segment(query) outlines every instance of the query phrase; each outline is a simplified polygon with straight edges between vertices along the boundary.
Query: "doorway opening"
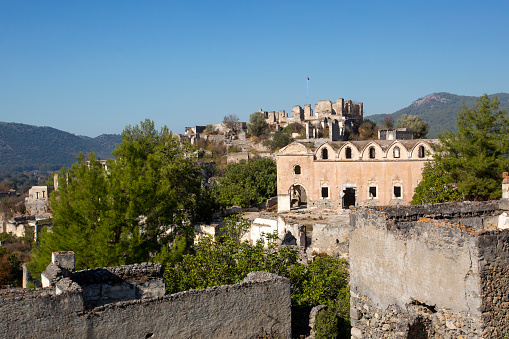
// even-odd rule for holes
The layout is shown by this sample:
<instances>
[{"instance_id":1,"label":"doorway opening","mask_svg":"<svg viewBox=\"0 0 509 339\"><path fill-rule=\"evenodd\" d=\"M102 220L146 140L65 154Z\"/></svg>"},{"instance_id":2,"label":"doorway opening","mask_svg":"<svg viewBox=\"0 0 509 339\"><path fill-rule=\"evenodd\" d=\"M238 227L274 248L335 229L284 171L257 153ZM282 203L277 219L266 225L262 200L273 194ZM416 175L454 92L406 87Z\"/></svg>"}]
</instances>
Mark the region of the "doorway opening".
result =
<instances>
[{"instance_id":1,"label":"doorway opening","mask_svg":"<svg viewBox=\"0 0 509 339\"><path fill-rule=\"evenodd\" d=\"M342 204L344 209L349 209L351 205L352 206L355 206L355 201L356 189L352 187L348 187L343 190L343 194L344 193L342 200Z\"/></svg>"},{"instance_id":2,"label":"doorway opening","mask_svg":"<svg viewBox=\"0 0 509 339\"><path fill-rule=\"evenodd\" d=\"M295 184L290 187L289 192L291 200L291 208L307 207L307 195L306 190L303 185Z\"/></svg>"}]
</instances>

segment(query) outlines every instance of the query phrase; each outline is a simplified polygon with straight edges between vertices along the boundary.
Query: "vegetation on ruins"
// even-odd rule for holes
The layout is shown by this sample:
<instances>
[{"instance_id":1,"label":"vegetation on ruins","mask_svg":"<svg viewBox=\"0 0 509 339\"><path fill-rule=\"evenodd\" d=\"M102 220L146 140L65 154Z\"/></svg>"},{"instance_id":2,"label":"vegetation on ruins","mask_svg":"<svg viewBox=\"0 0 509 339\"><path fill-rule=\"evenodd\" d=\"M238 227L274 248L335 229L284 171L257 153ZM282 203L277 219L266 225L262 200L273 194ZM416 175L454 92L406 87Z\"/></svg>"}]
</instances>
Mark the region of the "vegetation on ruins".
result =
<instances>
[{"instance_id":1,"label":"vegetation on ruins","mask_svg":"<svg viewBox=\"0 0 509 339\"><path fill-rule=\"evenodd\" d=\"M289 132L288 132L283 129L284 130L274 132L271 136L270 139L264 142L264 145L270 148L272 152L273 151L276 151L284 147L293 141Z\"/></svg>"},{"instance_id":2,"label":"vegetation on ruins","mask_svg":"<svg viewBox=\"0 0 509 339\"><path fill-rule=\"evenodd\" d=\"M239 117L235 114L232 114L224 116L223 121L222 123L230 130L235 133L238 132L239 126Z\"/></svg>"},{"instance_id":3,"label":"vegetation on ruins","mask_svg":"<svg viewBox=\"0 0 509 339\"><path fill-rule=\"evenodd\" d=\"M349 306L348 265L346 260L335 257L319 256L307 266L300 263L298 249L293 246L277 246L278 240L277 235L267 235L266 239L261 239L252 245L247 241L241 241L242 235L249 230L250 226L249 222L238 215L225 220L225 225L222 230L222 236L214 238L206 234L194 247L195 255L184 255L183 260L175 265L166 267L165 275L167 287L167 293L174 293L188 290L241 282L251 271L266 271L289 278L291 283L292 305L314 305L325 304L329 307L318 319L320 326L318 330L320 338L332 338L337 336L338 331L342 333L349 333Z\"/></svg>"},{"instance_id":4,"label":"vegetation on ruins","mask_svg":"<svg viewBox=\"0 0 509 339\"><path fill-rule=\"evenodd\" d=\"M268 132L268 125L266 122L264 113L260 112L255 112L250 115L248 126L247 124L249 134L258 137Z\"/></svg>"},{"instance_id":5,"label":"vegetation on ruins","mask_svg":"<svg viewBox=\"0 0 509 339\"><path fill-rule=\"evenodd\" d=\"M399 120L397 121L396 128L411 128L412 130L414 139L418 139L425 138L429 130L428 123L422 120L419 116L403 114Z\"/></svg>"},{"instance_id":6,"label":"vegetation on ruins","mask_svg":"<svg viewBox=\"0 0 509 339\"><path fill-rule=\"evenodd\" d=\"M378 137L378 129L376 123L375 123L368 119L364 119L363 123L358 127L359 140L368 140L377 139Z\"/></svg>"},{"instance_id":7,"label":"vegetation on ruins","mask_svg":"<svg viewBox=\"0 0 509 339\"><path fill-rule=\"evenodd\" d=\"M464 106L458 111L457 126L458 132L448 131L439 136L440 143L435 146L434 164L428 168L422 180L416 189L415 202L432 202L426 198L425 192L433 187L435 191L451 192L449 189L453 184L459 194L444 195L442 199L455 200L459 198L466 200L481 200L496 199L501 197L501 189L502 173L509 168L509 118L506 110L498 110L499 103L496 97L492 100L485 94L479 98L472 108Z\"/></svg>"},{"instance_id":8,"label":"vegetation on ruins","mask_svg":"<svg viewBox=\"0 0 509 339\"><path fill-rule=\"evenodd\" d=\"M292 122L283 128L283 132L287 133L291 136L294 133L299 133L298 139L302 139L306 138L306 134L304 126L301 124L296 122Z\"/></svg>"},{"instance_id":9,"label":"vegetation on ruins","mask_svg":"<svg viewBox=\"0 0 509 339\"><path fill-rule=\"evenodd\" d=\"M222 177L217 178L217 184L213 188L214 195L219 203L224 207L233 206L249 207L253 204L258 204L271 197L276 196L277 184L277 167L273 160L266 158L258 158L257 160L238 163L233 163L228 165Z\"/></svg>"},{"instance_id":10,"label":"vegetation on ruins","mask_svg":"<svg viewBox=\"0 0 509 339\"><path fill-rule=\"evenodd\" d=\"M0 247L0 287L8 285L21 287L22 281L22 264L27 263L30 259L30 253L32 248L33 238L33 230L28 226L25 237L16 237L7 233L0 233L0 240L2 244Z\"/></svg>"},{"instance_id":11,"label":"vegetation on ruins","mask_svg":"<svg viewBox=\"0 0 509 339\"><path fill-rule=\"evenodd\" d=\"M193 239L193 222L211 215L212 211L208 209L210 196L201 188L199 170L186 148L163 127L160 131L155 130L153 121L147 120L134 127L128 126L122 134L123 141L114 152L115 160L109 160L105 170L91 152L88 163L81 153L77 162L68 169L62 168L59 175L59 188L50 197L54 225L49 232L42 232L31 267L34 272L42 272L50 260L51 252L73 250L76 254L76 269L126 264L156 260L166 262L172 258L172 245L178 237Z\"/></svg>"}]
</instances>

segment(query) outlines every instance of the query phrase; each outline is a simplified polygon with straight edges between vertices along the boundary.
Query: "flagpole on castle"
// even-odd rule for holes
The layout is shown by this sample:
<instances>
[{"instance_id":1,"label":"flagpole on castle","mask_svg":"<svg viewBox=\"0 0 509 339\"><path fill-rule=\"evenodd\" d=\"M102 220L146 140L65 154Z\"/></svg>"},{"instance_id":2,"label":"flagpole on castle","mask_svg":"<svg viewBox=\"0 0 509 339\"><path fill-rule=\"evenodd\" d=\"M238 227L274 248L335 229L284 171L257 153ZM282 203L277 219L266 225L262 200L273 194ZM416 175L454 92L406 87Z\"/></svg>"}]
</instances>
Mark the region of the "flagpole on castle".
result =
<instances>
[{"instance_id":1,"label":"flagpole on castle","mask_svg":"<svg viewBox=\"0 0 509 339\"><path fill-rule=\"evenodd\" d=\"M309 104L309 76L308 78L307 76L308 80L306 83L306 104Z\"/></svg>"}]
</instances>

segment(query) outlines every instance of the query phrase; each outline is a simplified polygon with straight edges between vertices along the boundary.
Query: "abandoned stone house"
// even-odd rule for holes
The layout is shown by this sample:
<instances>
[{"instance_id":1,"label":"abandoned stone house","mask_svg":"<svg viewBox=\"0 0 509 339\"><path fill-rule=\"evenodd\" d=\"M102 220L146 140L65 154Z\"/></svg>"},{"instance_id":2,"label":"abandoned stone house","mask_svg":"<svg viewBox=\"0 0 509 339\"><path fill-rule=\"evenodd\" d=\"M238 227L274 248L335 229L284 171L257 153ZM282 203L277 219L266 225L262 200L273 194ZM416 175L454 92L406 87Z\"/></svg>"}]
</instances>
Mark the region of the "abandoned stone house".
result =
<instances>
[{"instance_id":1,"label":"abandoned stone house","mask_svg":"<svg viewBox=\"0 0 509 339\"><path fill-rule=\"evenodd\" d=\"M509 230L505 218L499 217L509 209L509 200L503 199L499 201L479 202L460 202L398 207L356 207L351 213L351 220L349 248L352 338L501 338L509 334Z\"/></svg>"},{"instance_id":2,"label":"abandoned stone house","mask_svg":"<svg viewBox=\"0 0 509 339\"><path fill-rule=\"evenodd\" d=\"M49 194L53 191L53 187L49 186L32 186L29 190L28 195L25 199L25 205L28 216L29 215L35 216L36 218L44 215L48 213L49 207L48 209Z\"/></svg>"},{"instance_id":3,"label":"abandoned stone house","mask_svg":"<svg viewBox=\"0 0 509 339\"><path fill-rule=\"evenodd\" d=\"M353 131L363 122L363 102L355 103L350 100L345 100L341 98L333 103L329 100L321 100L316 103L313 110L310 104L305 104L304 109L298 105L293 107L289 116L285 110L277 111L263 111L262 109L258 110L265 115L267 124L279 127L283 127L291 123L300 123L305 129L307 139L319 138L318 130L328 129L328 134L331 141L343 140L346 135L346 127Z\"/></svg>"},{"instance_id":4,"label":"abandoned stone house","mask_svg":"<svg viewBox=\"0 0 509 339\"><path fill-rule=\"evenodd\" d=\"M252 272L241 283L183 292L165 296L165 282L162 264L147 263L74 271L74 252L54 252L50 263L42 276L46 287L41 289L0 289L0 311L3 317L0 327L1 338L110 338L255 338L267 332L281 337L291 338L290 284L288 279L264 272Z\"/></svg>"},{"instance_id":5,"label":"abandoned stone house","mask_svg":"<svg viewBox=\"0 0 509 339\"><path fill-rule=\"evenodd\" d=\"M384 140L333 142L325 142L314 150L298 142L294 142L280 150L276 155L277 163L277 182L278 208L280 212L303 206L312 206L334 208L345 208L358 205L406 205L411 201L415 189L422 177L422 169L425 163L431 160L433 152L431 145L437 140L418 139L414 140Z\"/></svg>"}]
</instances>

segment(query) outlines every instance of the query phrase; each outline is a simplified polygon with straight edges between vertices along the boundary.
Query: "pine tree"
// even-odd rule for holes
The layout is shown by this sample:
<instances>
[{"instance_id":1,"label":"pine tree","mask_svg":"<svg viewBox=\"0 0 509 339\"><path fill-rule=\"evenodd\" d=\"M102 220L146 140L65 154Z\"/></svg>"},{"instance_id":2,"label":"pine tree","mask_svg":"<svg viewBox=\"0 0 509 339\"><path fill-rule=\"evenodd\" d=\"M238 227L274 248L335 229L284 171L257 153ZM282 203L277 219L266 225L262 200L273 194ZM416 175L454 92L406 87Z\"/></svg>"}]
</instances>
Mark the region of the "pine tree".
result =
<instances>
[{"instance_id":1,"label":"pine tree","mask_svg":"<svg viewBox=\"0 0 509 339\"><path fill-rule=\"evenodd\" d=\"M453 184L464 200L481 200L496 199L501 197L501 190L502 172L509 170L509 118L506 111L497 110L500 105L496 97L491 102L486 94L479 98L471 109L463 105L458 114L457 123L458 133L448 131L439 136L440 142L435 148L433 168L443 174L443 180L447 185ZM425 176L416 190L430 184ZM459 197L455 196L451 200Z\"/></svg>"}]
</instances>

